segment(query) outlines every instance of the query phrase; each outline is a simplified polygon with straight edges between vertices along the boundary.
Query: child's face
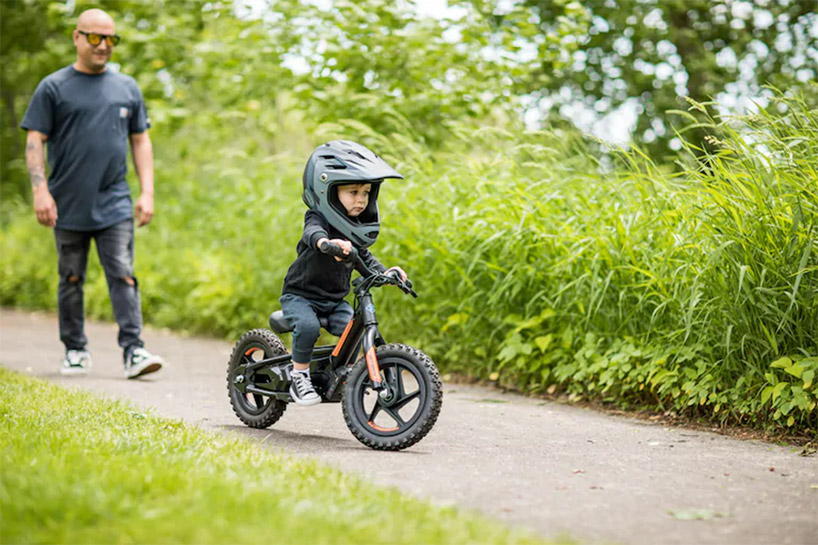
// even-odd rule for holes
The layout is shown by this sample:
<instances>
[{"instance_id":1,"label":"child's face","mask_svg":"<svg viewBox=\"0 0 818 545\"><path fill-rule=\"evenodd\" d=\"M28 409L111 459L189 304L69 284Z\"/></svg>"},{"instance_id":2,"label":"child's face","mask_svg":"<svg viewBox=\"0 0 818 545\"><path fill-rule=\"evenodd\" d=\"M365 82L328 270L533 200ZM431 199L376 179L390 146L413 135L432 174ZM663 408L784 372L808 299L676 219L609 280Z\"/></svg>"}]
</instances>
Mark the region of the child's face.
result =
<instances>
[{"instance_id":1,"label":"child's face","mask_svg":"<svg viewBox=\"0 0 818 545\"><path fill-rule=\"evenodd\" d=\"M370 183L364 184L354 184L339 186L337 190L338 199L344 207L349 217L358 217L366 208L368 204L371 187Z\"/></svg>"}]
</instances>

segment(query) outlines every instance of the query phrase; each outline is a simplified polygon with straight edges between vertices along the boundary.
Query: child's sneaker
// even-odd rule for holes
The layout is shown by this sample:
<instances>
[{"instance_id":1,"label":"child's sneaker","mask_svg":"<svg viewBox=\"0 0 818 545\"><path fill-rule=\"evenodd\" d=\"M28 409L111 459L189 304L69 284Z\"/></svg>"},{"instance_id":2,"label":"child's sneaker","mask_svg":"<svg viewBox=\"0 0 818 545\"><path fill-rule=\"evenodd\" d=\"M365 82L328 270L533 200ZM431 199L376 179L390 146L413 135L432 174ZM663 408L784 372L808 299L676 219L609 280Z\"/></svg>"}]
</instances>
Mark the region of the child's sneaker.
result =
<instances>
[{"instance_id":1,"label":"child's sneaker","mask_svg":"<svg viewBox=\"0 0 818 545\"><path fill-rule=\"evenodd\" d=\"M86 374L92 365L90 354L87 350L68 350L64 356L61 364L60 373L64 375Z\"/></svg>"},{"instance_id":2,"label":"child's sneaker","mask_svg":"<svg viewBox=\"0 0 818 545\"><path fill-rule=\"evenodd\" d=\"M321 402L321 398L314 390L308 371L295 371L291 372L292 382L289 392L294 401L299 405L305 406L309 406L317 404Z\"/></svg>"},{"instance_id":3,"label":"child's sneaker","mask_svg":"<svg viewBox=\"0 0 818 545\"><path fill-rule=\"evenodd\" d=\"M126 356L124 364L125 368L125 377L131 379L158 371L164 365L164 360L160 357L151 353L142 347L138 347L132 351Z\"/></svg>"}]
</instances>

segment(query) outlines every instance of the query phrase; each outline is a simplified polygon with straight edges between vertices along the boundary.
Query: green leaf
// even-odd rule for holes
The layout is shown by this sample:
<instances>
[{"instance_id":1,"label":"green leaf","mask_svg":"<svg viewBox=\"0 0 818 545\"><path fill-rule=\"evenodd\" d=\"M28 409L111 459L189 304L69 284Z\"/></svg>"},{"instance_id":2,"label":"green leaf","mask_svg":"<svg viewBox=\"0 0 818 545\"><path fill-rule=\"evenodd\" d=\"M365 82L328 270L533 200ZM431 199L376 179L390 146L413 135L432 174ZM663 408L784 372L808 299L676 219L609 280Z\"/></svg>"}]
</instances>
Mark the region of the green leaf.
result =
<instances>
[{"instance_id":1,"label":"green leaf","mask_svg":"<svg viewBox=\"0 0 818 545\"><path fill-rule=\"evenodd\" d=\"M507 362L514 358L517 354L517 347L514 345L505 346L498 354L497 357L501 362Z\"/></svg>"},{"instance_id":2,"label":"green leaf","mask_svg":"<svg viewBox=\"0 0 818 545\"><path fill-rule=\"evenodd\" d=\"M815 375L815 371L811 370L803 371L802 377L803 381L803 388L809 388L812 384Z\"/></svg>"},{"instance_id":3,"label":"green leaf","mask_svg":"<svg viewBox=\"0 0 818 545\"><path fill-rule=\"evenodd\" d=\"M768 329L763 322L758 322L761 328L769 342L774 352L778 352L778 345L776 340L774 336L770 333ZM785 358L788 359L790 358Z\"/></svg>"},{"instance_id":4,"label":"green leaf","mask_svg":"<svg viewBox=\"0 0 818 545\"><path fill-rule=\"evenodd\" d=\"M452 327L457 326L464 324L468 321L469 315L466 313L454 313L449 316L446 322L442 327L442 331L445 332Z\"/></svg>"},{"instance_id":5,"label":"green leaf","mask_svg":"<svg viewBox=\"0 0 818 545\"><path fill-rule=\"evenodd\" d=\"M553 335L549 334L544 336L539 336L534 339L535 343L542 353L545 353L553 340Z\"/></svg>"},{"instance_id":6,"label":"green leaf","mask_svg":"<svg viewBox=\"0 0 818 545\"><path fill-rule=\"evenodd\" d=\"M769 367L778 368L786 368L792 364L792 360L788 357L785 356L778 359L771 363Z\"/></svg>"},{"instance_id":7,"label":"green leaf","mask_svg":"<svg viewBox=\"0 0 818 545\"><path fill-rule=\"evenodd\" d=\"M800 364L795 364L786 368L785 367L785 372L797 378L799 378L802 376L803 368Z\"/></svg>"},{"instance_id":8,"label":"green leaf","mask_svg":"<svg viewBox=\"0 0 818 545\"><path fill-rule=\"evenodd\" d=\"M775 401L789 385L785 382L781 382L776 385L773 389L772 396L772 400Z\"/></svg>"}]
</instances>

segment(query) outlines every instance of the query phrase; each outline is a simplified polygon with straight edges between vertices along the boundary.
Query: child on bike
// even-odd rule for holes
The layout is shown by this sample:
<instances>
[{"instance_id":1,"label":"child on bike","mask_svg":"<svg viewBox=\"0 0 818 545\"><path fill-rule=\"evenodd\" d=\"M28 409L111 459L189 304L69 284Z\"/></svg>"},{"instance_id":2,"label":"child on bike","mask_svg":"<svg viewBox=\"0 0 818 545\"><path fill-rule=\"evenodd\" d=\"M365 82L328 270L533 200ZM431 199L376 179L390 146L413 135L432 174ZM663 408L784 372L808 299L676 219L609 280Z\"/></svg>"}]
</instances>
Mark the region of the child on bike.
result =
<instances>
[{"instance_id":1,"label":"child on bike","mask_svg":"<svg viewBox=\"0 0 818 545\"><path fill-rule=\"evenodd\" d=\"M347 141L332 141L318 147L309 158L304 172L302 198L309 209L305 214L303 235L297 245L297 257L289 268L284 281L280 302L284 316L294 327L292 338L293 367L290 394L298 405L320 404L321 399L312 386L309 369L313 349L320 333L320 318L325 319L327 331L340 337L354 312L345 298L349 292L353 264L346 259L354 246L366 267L379 272L388 271L368 250L379 234L379 217L377 199L381 182L389 178L402 179L401 175L374 153L362 145ZM400 276L403 282L407 274L399 267L392 267Z\"/></svg>"}]
</instances>

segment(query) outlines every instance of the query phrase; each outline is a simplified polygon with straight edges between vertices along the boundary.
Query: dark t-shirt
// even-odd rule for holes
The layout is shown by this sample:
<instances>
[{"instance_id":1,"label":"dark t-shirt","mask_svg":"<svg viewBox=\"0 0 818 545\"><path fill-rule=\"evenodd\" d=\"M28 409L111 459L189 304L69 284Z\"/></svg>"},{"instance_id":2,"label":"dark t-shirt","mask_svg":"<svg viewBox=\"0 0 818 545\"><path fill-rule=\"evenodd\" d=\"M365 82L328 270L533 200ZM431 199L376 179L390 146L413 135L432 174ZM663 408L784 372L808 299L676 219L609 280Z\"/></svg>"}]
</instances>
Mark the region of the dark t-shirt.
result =
<instances>
[{"instance_id":1,"label":"dark t-shirt","mask_svg":"<svg viewBox=\"0 0 818 545\"><path fill-rule=\"evenodd\" d=\"M39 131L47 135L48 160L51 171L47 186L57 204L58 212L57 227L71 230L86 231L105 228L132 217L133 211L129 187L126 180L129 134L145 132L150 126L142 94L133 78L108 69L100 74L86 74L69 66L51 74L42 80L36 89L21 124L22 129Z\"/></svg>"},{"instance_id":2,"label":"dark t-shirt","mask_svg":"<svg viewBox=\"0 0 818 545\"><path fill-rule=\"evenodd\" d=\"M349 293L352 270L352 264L347 262L339 262L332 256L320 252L316 245L318 240L325 237L329 239L346 239L341 233L332 228L320 213L308 209L305 215L305 223L302 237L297 246L298 256L289 268L285 278L282 292L298 295L317 301L333 301L340 302ZM366 249L358 248L359 255L369 269L383 272L387 269Z\"/></svg>"}]
</instances>

